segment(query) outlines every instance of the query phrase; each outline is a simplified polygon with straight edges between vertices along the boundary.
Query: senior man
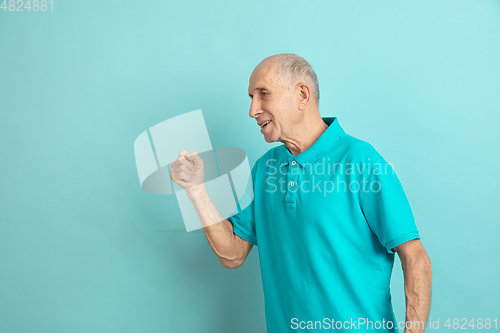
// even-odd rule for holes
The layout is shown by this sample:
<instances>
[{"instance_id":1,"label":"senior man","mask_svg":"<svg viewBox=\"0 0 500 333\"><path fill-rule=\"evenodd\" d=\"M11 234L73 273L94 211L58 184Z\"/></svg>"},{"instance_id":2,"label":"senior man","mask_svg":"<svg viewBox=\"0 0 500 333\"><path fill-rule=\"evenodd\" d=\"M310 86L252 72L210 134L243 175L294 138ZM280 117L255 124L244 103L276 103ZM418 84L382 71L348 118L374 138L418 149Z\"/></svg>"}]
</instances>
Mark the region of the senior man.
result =
<instances>
[{"instance_id":1,"label":"senior man","mask_svg":"<svg viewBox=\"0 0 500 333\"><path fill-rule=\"evenodd\" d=\"M184 188L196 208L209 243L224 267L235 268L243 264L253 246L258 245L264 292L267 329L269 333L335 329L339 331L376 332L396 332L405 325L405 332L423 332L429 311L432 276L431 263L422 245L407 198L393 169L370 144L346 134L336 118L321 118L318 107L319 89L316 74L306 60L293 54L279 54L264 59L254 70L250 77L248 92L252 100L249 115L257 121L266 142L283 142L259 158L252 169L251 176L254 196L252 202L240 212L227 219L221 216L210 200L203 184L204 175L202 159L194 152L182 151L176 161L171 164L171 179ZM390 281L396 251L399 255L404 273L404 287L406 298L406 322L396 322L391 304Z\"/></svg>"}]
</instances>

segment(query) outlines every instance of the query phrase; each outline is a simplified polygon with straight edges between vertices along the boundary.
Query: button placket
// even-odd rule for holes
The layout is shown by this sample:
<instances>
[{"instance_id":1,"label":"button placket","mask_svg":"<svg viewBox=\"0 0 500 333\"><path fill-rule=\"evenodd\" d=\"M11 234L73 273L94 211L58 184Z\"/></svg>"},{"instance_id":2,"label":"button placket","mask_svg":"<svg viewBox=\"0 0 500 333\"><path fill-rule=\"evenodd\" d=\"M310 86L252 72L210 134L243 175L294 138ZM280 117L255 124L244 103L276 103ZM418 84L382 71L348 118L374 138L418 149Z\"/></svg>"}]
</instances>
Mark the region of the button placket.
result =
<instances>
[{"instance_id":1,"label":"button placket","mask_svg":"<svg viewBox=\"0 0 500 333\"><path fill-rule=\"evenodd\" d=\"M286 200L287 206L295 207L297 199L297 193L299 189L298 178L299 170L300 166L294 161L289 162L289 167L287 177L287 185Z\"/></svg>"}]
</instances>

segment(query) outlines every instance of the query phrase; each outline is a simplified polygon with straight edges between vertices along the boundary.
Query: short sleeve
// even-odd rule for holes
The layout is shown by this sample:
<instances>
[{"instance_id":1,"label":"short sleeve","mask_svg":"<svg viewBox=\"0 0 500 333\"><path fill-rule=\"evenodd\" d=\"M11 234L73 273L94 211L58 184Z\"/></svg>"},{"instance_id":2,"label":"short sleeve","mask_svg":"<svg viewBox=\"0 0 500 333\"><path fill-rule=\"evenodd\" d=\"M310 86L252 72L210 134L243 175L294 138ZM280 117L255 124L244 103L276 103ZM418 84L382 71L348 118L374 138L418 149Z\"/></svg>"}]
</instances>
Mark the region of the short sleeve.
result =
<instances>
[{"instance_id":1,"label":"short sleeve","mask_svg":"<svg viewBox=\"0 0 500 333\"><path fill-rule=\"evenodd\" d=\"M388 253L394 253L393 248L410 240L420 238L414 219L411 208L402 186L392 166L380 157L369 163L371 168L366 168L367 172L362 173L362 189L360 192L360 205L367 222L372 231L376 236Z\"/></svg>"},{"instance_id":2,"label":"short sleeve","mask_svg":"<svg viewBox=\"0 0 500 333\"><path fill-rule=\"evenodd\" d=\"M237 210L238 212L226 219L233 224L233 232L240 237L245 240L257 246L257 239L255 227L254 194L254 187L253 185L255 177L255 166L253 168L243 195L239 202L239 207ZM239 211L240 207L243 210Z\"/></svg>"}]
</instances>

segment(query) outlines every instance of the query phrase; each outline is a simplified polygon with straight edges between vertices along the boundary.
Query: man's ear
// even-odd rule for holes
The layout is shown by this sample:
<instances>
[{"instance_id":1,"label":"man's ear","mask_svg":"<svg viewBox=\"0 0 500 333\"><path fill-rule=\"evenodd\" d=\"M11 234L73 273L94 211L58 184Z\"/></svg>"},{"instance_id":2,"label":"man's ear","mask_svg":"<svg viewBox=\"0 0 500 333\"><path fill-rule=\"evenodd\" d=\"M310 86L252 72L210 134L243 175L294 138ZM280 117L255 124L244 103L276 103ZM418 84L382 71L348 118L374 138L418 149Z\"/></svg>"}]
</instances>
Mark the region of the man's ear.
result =
<instances>
[{"instance_id":1,"label":"man's ear","mask_svg":"<svg viewBox=\"0 0 500 333\"><path fill-rule=\"evenodd\" d=\"M297 101L298 105L298 109L302 111L303 110L305 109L310 101L311 97L311 89L309 85L303 82L299 82L297 85L298 92Z\"/></svg>"}]
</instances>

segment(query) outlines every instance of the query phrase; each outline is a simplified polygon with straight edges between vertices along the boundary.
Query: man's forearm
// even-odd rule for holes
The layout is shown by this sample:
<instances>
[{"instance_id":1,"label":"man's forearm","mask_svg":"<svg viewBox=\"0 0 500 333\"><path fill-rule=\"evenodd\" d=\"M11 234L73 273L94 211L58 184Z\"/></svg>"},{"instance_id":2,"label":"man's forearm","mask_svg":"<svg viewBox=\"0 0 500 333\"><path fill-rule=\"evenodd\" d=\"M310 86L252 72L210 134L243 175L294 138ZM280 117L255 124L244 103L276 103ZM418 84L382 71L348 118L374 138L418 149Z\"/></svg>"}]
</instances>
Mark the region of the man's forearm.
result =
<instances>
[{"instance_id":1,"label":"man's forearm","mask_svg":"<svg viewBox=\"0 0 500 333\"><path fill-rule=\"evenodd\" d=\"M244 249L243 240L233 233L233 227L232 223L222 217L217 210L210 199L203 185L197 191L189 196L197 212L203 227L206 237L214 252L221 262L226 267L237 267L245 260L247 253Z\"/></svg>"},{"instance_id":2,"label":"man's forearm","mask_svg":"<svg viewBox=\"0 0 500 333\"><path fill-rule=\"evenodd\" d=\"M406 300L406 321L407 325L405 331L407 333L423 333L427 322L430 307L432 278L432 268L431 263L426 253L421 256L402 260L402 266L404 274L404 281Z\"/></svg>"}]
</instances>

